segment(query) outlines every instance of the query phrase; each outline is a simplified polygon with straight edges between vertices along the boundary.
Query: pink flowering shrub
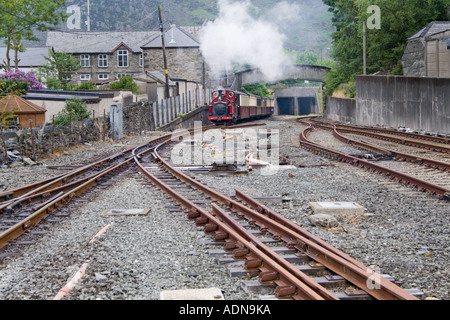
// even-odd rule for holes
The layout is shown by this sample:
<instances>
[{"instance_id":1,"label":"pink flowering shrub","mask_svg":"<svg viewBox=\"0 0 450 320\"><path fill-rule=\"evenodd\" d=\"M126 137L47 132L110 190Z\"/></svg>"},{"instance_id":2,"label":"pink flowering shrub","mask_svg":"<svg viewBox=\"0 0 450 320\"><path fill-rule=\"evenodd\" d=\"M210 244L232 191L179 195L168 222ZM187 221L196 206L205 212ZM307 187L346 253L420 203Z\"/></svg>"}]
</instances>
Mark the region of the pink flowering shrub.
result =
<instances>
[{"instance_id":1,"label":"pink flowering shrub","mask_svg":"<svg viewBox=\"0 0 450 320\"><path fill-rule=\"evenodd\" d=\"M1 74L0 75L0 81L3 80L14 80L23 81L27 82L28 88L30 90L37 90L44 89L44 88L43 84L38 81L36 77L32 72L26 73L24 71L20 70L14 71L15 70L11 70L5 73Z\"/></svg>"}]
</instances>

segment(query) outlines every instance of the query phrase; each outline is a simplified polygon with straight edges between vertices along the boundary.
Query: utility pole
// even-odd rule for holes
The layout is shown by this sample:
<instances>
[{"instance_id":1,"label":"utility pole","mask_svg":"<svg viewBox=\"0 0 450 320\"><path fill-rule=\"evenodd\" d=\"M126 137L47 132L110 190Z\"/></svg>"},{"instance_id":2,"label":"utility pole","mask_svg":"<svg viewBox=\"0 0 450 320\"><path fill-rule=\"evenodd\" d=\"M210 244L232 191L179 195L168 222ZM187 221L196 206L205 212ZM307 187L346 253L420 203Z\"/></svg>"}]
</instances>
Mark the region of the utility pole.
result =
<instances>
[{"instance_id":1,"label":"utility pole","mask_svg":"<svg viewBox=\"0 0 450 320\"><path fill-rule=\"evenodd\" d=\"M89 32L91 28L90 27L90 0L87 0L87 22L86 20L87 27L87 31Z\"/></svg>"},{"instance_id":2,"label":"utility pole","mask_svg":"<svg viewBox=\"0 0 450 320\"><path fill-rule=\"evenodd\" d=\"M367 73L367 60L366 41L366 35L367 37L366 28L366 22L363 22L363 74L366 75Z\"/></svg>"},{"instance_id":3,"label":"utility pole","mask_svg":"<svg viewBox=\"0 0 450 320\"><path fill-rule=\"evenodd\" d=\"M164 32L162 16L162 9L160 4L158 7L159 11L160 29L162 43L164 62L165 75L166 85L166 98L167 100L170 96L169 85L169 79L167 63L166 49L164 36Z\"/></svg>"}]
</instances>

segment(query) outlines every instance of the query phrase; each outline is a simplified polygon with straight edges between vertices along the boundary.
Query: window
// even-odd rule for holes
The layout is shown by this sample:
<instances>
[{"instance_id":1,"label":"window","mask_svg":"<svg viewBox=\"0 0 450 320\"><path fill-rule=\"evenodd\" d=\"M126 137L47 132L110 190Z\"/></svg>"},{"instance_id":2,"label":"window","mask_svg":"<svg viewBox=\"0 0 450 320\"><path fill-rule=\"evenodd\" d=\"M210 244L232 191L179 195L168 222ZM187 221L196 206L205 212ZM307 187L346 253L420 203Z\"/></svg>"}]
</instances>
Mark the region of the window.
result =
<instances>
[{"instance_id":1,"label":"window","mask_svg":"<svg viewBox=\"0 0 450 320\"><path fill-rule=\"evenodd\" d=\"M108 80L109 78L109 74L98 74L98 79L101 80Z\"/></svg>"},{"instance_id":2,"label":"window","mask_svg":"<svg viewBox=\"0 0 450 320\"><path fill-rule=\"evenodd\" d=\"M91 75L89 74L81 74L80 76L80 80L83 81L87 81L91 80Z\"/></svg>"},{"instance_id":3,"label":"window","mask_svg":"<svg viewBox=\"0 0 450 320\"><path fill-rule=\"evenodd\" d=\"M121 78L126 76L128 74L124 73L118 73L116 76L117 79L121 79Z\"/></svg>"},{"instance_id":4,"label":"window","mask_svg":"<svg viewBox=\"0 0 450 320\"><path fill-rule=\"evenodd\" d=\"M99 54L98 57L98 67L108 67L108 56L105 54Z\"/></svg>"},{"instance_id":5,"label":"window","mask_svg":"<svg viewBox=\"0 0 450 320\"><path fill-rule=\"evenodd\" d=\"M128 67L128 50L119 50L118 53L118 67Z\"/></svg>"},{"instance_id":6,"label":"window","mask_svg":"<svg viewBox=\"0 0 450 320\"><path fill-rule=\"evenodd\" d=\"M143 65L143 54L140 54L139 59L139 66L142 67Z\"/></svg>"},{"instance_id":7,"label":"window","mask_svg":"<svg viewBox=\"0 0 450 320\"><path fill-rule=\"evenodd\" d=\"M84 55L81 55L81 61L80 59L81 67L90 67L90 56L86 54L82 54Z\"/></svg>"}]
</instances>

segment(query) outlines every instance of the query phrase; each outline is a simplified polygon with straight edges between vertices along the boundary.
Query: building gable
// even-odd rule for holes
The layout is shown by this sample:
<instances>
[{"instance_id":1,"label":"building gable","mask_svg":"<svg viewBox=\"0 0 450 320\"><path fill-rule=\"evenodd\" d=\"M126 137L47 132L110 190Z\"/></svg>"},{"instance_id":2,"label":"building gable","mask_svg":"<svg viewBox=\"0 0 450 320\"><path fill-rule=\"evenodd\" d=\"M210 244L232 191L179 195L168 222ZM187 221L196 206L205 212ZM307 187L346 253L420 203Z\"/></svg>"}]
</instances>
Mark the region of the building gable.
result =
<instances>
[{"instance_id":1,"label":"building gable","mask_svg":"<svg viewBox=\"0 0 450 320\"><path fill-rule=\"evenodd\" d=\"M200 48L200 43L187 33L180 29L176 27L172 27L172 28L164 33L165 43L166 48ZM162 48L162 41L161 37L157 37L142 47L142 48L147 49L158 48Z\"/></svg>"}]
</instances>

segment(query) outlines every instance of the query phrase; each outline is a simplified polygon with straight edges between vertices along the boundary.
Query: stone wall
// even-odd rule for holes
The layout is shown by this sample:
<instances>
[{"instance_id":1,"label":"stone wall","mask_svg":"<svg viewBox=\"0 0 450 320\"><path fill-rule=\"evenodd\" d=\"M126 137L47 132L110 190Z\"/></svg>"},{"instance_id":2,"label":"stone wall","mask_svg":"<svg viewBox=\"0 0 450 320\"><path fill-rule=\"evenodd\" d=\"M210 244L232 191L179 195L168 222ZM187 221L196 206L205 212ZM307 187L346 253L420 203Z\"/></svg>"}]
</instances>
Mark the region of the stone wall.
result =
<instances>
[{"instance_id":1,"label":"stone wall","mask_svg":"<svg viewBox=\"0 0 450 320\"><path fill-rule=\"evenodd\" d=\"M197 48L167 48L167 57L169 74L170 78L176 78L185 79L202 84L204 80L204 65L200 50ZM161 49L144 49L145 63L145 70L150 70L163 71L164 69L162 54L163 54Z\"/></svg>"},{"instance_id":2,"label":"stone wall","mask_svg":"<svg viewBox=\"0 0 450 320\"><path fill-rule=\"evenodd\" d=\"M54 126L48 122L44 127L29 129L22 129L12 132L4 132L7 148L10 153L10 158L29 158L34 160L45 154L54 152L61 148L66 148L72 146L106 139L109 135L109 123L101 118L94 119L90 119L80 122L73 123L69 126ZM0 164L5 163L3 141L0 150Z\"/></svg>"},{"instance_id":3,"label":"stone wall","mask_svg":"<svg viewBox=\"0 0 450 320\"><path fill-rule=\"evenodd\" d=\"M402 58L403 72L405 76L417 77L426 76L425 61L425 47L421 39L417 39L413 41L409 41L406 45L403 57Z\"/></svg>"}]
</instances>

